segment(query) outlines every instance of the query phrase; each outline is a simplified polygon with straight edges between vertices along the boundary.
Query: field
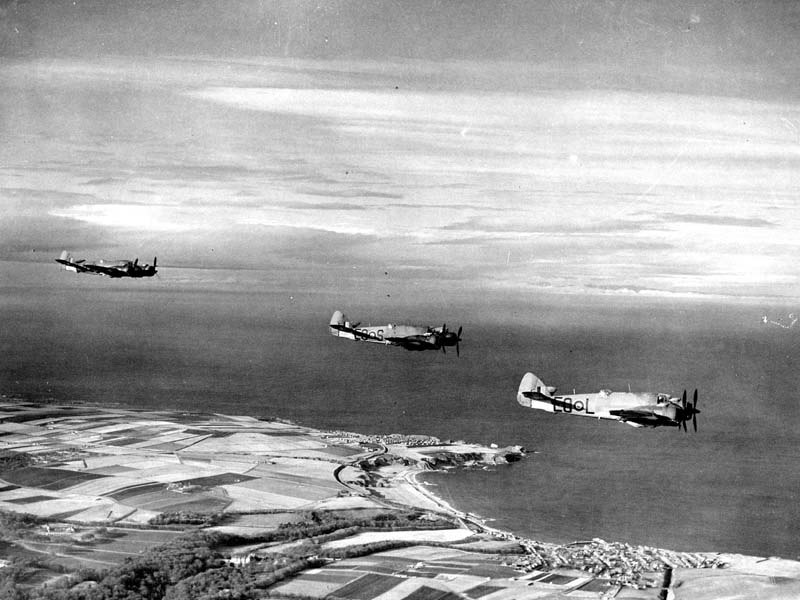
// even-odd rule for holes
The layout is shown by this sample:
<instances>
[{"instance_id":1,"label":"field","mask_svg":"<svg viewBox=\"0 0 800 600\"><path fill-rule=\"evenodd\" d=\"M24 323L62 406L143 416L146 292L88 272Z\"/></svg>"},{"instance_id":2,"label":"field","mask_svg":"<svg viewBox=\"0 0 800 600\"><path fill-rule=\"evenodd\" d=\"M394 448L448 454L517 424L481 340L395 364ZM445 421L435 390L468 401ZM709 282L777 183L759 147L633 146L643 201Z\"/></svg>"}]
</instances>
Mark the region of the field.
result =
<instances>
[{"instance_id":1,"label":"field","mask_svg":"<svg viewBox=\"0 0 800 600\"><path fill-rule=\"evenodd\" d=\"M157 412L55 407L38 408L4 404L0 432L8 449L27 450L37 463L31 466L8 467L0 473L0 509L31 511L42 517L70 515L74 517L87 516L111 523L140 523L160 512L217 512L227 510L245 511L296 508L332 500L347 506L347 499L337 498L343 488L332 475L343 459L359 451L353 446L334 446L318 432L286 423L219 415L169 415Z\"/></svg>"},{"instance_id":2,"label":"field","mask_svg":"<svg viewBox=\"0 0 800 600\"><path fill-rule=\"evenodd\" d=\"M359 472L357 449L352 445L332 445L328 434L291 425L240 417L181 415L177 421L160 412L89 409L60 419L58 407L48 407L46 417L0 423L0 436L17 449L0 474L0 511L32 513L47 520L18 538L11 554L36 556L71 571L81 567L106 568L137 556L180 535L178 531L144 530L155 516L167 517L151 523L198 523L197 514L229 516L217 530L251 537L230 539L230 547L218 550L237 554L237 559L261 558L291 549L306 551L307 539L289 539L265 546L263 534L284 523L316 520L320 516L310 511L349 509L351 517L387 512L386 506L362 487L343 486L335 476L349 463L348 474ZM274 585L270 593L365 600L449 600L485 597L489 600L554 598L568 594L599 598L609 586L579 588L591 579L560 571L520 580L518 572L502 563L508 557L468 551L488 549L472 542L459 549L460 541L474 538L473 530L455 525L451 529L363 531L342 540L319 540L314 553L360 553L376 542L395 542L412 546L344 560L303 573ZM26 411L25 407L0 405L7 417ZM383 471L384 493L399 485ZM44 568L36 577L54 576Z\"/></svg>"},{"instance_id":3,"label":"field","mask_svg":"<svg viewBox=\"0 0 800 600\"><path fill-rule=\"evenodd\" d=\"M353 545L366 544L387 540L414 541L419 543L430 542L454 542L473 536L472 532L467 529L455 529L408 531L365 532L344 539L331 541L325 545L329 548L340 548Z\"/></svg>"},{"instance_id":4,"label":"field","mask_svg":"<svg viewBox=\"0 0 800 600\"><path fill-rule=\"evenodd\" d=\"M369 573L344 586L331 595L334 597L361 600L369 600L387 591L403 582L402 578L386 575Z\"/></svg>"},{"instance_id":5,"label":"field","mask_svg":"<svg viewBox=\"0 0 800 600\"><path fill-rule=\"evenodd\" d=\"M56 490L63 489L93 479L99 478L104 476L91 473L79 472L54 468L26 467L12 471L0 471L0 479L21 486Z\"/></svg>"},{"instance_id":6,"label":"field","mask_svg":"<svg viewBox=\"0 0 800 600\"><path fill-rule=\"evenodd\" d=\"M286 584L282 585L279 589L281 593L288 594L303 594L322 597L330 595L331 593L361 576L360 574L342 574L328 571L318 572L308 571Z\"/></svg>"},{"instance_id":7,"label":"field","mask_svg":"<svg viewBox=\"0 0 800 600\"><path fill-rule=\"evenodd\" d=\"M410 594L405 596L404 600L462 600L462 596L443 590L426 586L422 586Z\"/></svg>"},{"instance_id":8,"label":"field","mask_svg":"<svg viewBox=\"0 0 800 600\"><path fill-rule=\"evenodd\" d=\"M152 547L163 544L176 537L181 532L169 531L156 531L115 528L100 530L96 528L77 527L69 530L48 532L42 529L39 536L47 538L47 541L22 541L23 546L17 545L6 545L4 556L32 559L41 559L43 554L51 564L60 565L69 570L87 567L101 569L122 563L127 558L133 557Z\"/></svg>"}]
</instances>

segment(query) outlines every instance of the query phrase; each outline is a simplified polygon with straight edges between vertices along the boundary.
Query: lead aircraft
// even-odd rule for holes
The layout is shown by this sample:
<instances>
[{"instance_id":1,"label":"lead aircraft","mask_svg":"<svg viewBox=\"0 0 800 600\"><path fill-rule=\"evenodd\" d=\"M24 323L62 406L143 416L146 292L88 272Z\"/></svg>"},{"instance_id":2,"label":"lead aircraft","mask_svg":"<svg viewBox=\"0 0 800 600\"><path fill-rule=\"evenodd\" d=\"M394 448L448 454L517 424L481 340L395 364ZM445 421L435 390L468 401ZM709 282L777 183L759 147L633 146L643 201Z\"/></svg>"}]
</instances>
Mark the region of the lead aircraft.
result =
<instances>
[{"instance_id":1,"label":"lead aircraft","mask_svg":"<svg viewBox=\"0 0 800 600\"><path fill-rule=\"evenodd\" d=\"M517 402L523 406L549 412L620 421L635 427L648 427L671 426L687 430L686 422L691 419L694 431L698 431L696 415L700 412L697 408L698 393L695 388L692 402L687 402L687 393L685 389L681 398L673 397L668 394L649 392L614 392L606 389L596 393L574 393L570 395L559 396L555 394L557 388L547 386L533 373L528 372L523 377L517 393Z\"/></svg>"},{"instance_id":2,"label":"lead aircraft","mask_svg":"<svg viewBox=\"0 0 800 600\"><path fill-rule=\"evenodd\" d=\"M87 263L85 259L73 260L70 254L65 249L55 261L62 265L65 270L77 273L90 273L114 278L129 277L134 278L153 277L157 272L156 265L158 257L154 257L154 261L152 266L148 264L141 266L138 263L138 258L133 261L127 260L120 260L107 263L101 260L99 263Z\"/></svg>"},{"instance_id":3,"label":"lead aircraft","mask_svg":"<svg viewBox=\"0 0 800 600\"><path fill-rule=\"evenodd\" d=\"M352 340L400 346L410 351L437 350L441 349L445 353L448 346L455 346L457 355L459 355L459 343L461 339L462 328L460 326L457 333L448 330L445 324L440 327L426 327L407 325L390 324L378 326L361 326L360 322L351 324L343 313L337 310L333 314L329 324L329 332L334 336Z\"/></svg>"}]
</instances>

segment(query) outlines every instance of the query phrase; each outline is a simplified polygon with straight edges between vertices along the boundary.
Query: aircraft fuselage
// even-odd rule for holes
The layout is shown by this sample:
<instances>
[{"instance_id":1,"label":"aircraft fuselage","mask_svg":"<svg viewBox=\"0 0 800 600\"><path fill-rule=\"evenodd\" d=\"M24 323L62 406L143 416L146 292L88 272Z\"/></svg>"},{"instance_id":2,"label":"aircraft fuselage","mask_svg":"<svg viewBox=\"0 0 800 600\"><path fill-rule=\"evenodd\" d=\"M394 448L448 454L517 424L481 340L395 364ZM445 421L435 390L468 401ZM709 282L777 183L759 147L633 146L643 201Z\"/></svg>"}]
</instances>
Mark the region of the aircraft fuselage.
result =
<instances>
[{"instance_id":1,"label":"aircraft fuselage","mask_svg":"<svg viewBox=\"0 0 800 600\"><path fill-rule=\"evenodd\" d=\"M356 333L331 328L331 334L338 337L343 337L360 341L388 344L391 343L387 338L411 338L419 336L420 339L427 339L431 337L431 332L428 328L415 326L389 324L377 326L358 326L353 328Z\"/></svg>"},{"instance_id":2,"label":"aircraft fuselage","mask_svg":"<svg viewBox=\"0 0 800 600\"><path fill-rule=\"evenodd\" d=\"M455 346L458 354L462 328L456 332L448 331L445 324L439 327L426 327L422 326L389 324L376 326L362 326L358 323L351 324L341 311L335 311L329 324L329 330L331 335L351 340L399 346L411 351L436 350L444 350L448 346Z\"/></svg>"},{"instance_id":3,"label":"aircraft fuselage","mask_svg":"<svg viewBox=\"0 0 800 600\"><path fill-rule=\"evenodd\" d=\"M659 394L648 392L637 393L625 392L601 391L596 393L581 393L559 396L548 396L541 394L518 392L518 401L521 405L531 408L557 414L561 413L603 419L621 420L619 416L613 414L614 411L630 410L646 406L656 414L672 419L677 417L677 407L668 401L663 394Z\"/></svg>"},{"instance_id":4,"label":"aircraft fuselage","mask_svg":"<svg viewBox=\"0 0 800 600\"><path fill-rule=\"evenodd\" d=\"M651 392L617 392L606 390L594 393L579 393L556 395L556 388L547 386L531 372L525 374L520 384L517 395L517 402L522 406L546 412L620 421L635 427L682 426L686 429L686 421L691 420L696 431L697 397L696 389L692 403L687 403L685 390L681 398L673 397L668 394Z\"/></svg>"}]
</instances>

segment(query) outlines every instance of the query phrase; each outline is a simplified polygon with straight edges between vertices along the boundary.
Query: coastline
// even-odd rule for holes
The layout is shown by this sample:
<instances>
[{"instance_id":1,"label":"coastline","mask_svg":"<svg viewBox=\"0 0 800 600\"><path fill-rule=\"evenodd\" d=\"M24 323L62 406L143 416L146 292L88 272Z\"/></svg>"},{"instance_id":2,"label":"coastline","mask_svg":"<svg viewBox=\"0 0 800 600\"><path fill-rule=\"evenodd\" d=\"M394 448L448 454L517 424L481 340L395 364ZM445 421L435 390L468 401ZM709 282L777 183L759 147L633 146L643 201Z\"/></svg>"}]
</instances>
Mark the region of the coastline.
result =
<instances>
[{"instance_id":1,"label":"coastline","mask_svg":"<svg viewBox=\"0 0 800 600\"><path fill-rule=\"evenodd\" d=\"M424 461L401 473L402 484L413 490L413 494L424 499L438 510L450 515L470 530L499 539L520 544L526 550L526 557L513 563L514 568L529 575L538 573L542 566L576 568L597 573L606 571L597 567L598 562L604 565L617 564L615 581L636 589L656 587L660 584L647 569L646 563L659 562L666 566L663 593L665 598L684 598L694 600L710 600L728 596L720 596L720 589L727 588L752 597L773 598L784 598L789 589L800 592L800 561L771 556L766 557L724 552L692 552L667 550L662 548L605 541L599 538L568 543L544 543L527 538L509 530L499 529L486 524L487 517L461 510L429 489L427 482L420 480L420 476L435 471ZM388 477L398 486L396 474L388 473ZM405 503L414 504L413 496L408 496ZM674 592L678 588L682 589L679 595ZM778 589L773 589L776 581Z\"/></svg>"},{"instance_id":2,"label":"coastline","mask_svg":"<svg viewBox=\"0 0 800 600\"><path fill-rule=\"evenodd\" d=\"M411 486L415 488L417 492L427 498L444 512L448 513L462 521L480 529L482 532L487 533L508 539L515 539L519 537L513 532L492 527L486 524L487 517L462 511L443 499L434 492L430 491L430 483L419 480L419 476L432 472L427 469L419 469L408 474L405 478Z\"/></svg>"},{"instance_id":3,"label":"coastline","mask_svg":"<svg viewBox=\"0 0 800 600\"><path fill-rule=\"evenodd\" d=\"M306 548L301 538L281 536L278 545L257 540L270 539L294 521L318 531L317 521L330 523L308 552L346 552L407 546L404 556L417 564L431 546L452 548L449 552L512 553L506 568L517 576L493 579L498 585L516 587L519 582L552 574L569 579L574 590L592 580L607 586L659 589L680 584L697 592L692 598L714 598L701 590L711 579L751 586L762 597L785 579L800 589L800 561L712 553L679 552L594 539L566 544L543 543L486 524L487 517L465 512L438 496L419 476L437 469L503 465L525 457L523 447L491 448L463 442L443 442L434 437L402 434L370 435L315 429L276 419L260 420L252 417L88 406L0 402L0 513L32 515L36 541L13 540L27 551L42 553L69 571L86 562L96 568L111 568L126 557L135 557L141 545L163 544L188 531L206 530L242 540L230 547L231 561L296 554ZM386 530L386 514L407 524Z\"/></svg>"}]
</instances>

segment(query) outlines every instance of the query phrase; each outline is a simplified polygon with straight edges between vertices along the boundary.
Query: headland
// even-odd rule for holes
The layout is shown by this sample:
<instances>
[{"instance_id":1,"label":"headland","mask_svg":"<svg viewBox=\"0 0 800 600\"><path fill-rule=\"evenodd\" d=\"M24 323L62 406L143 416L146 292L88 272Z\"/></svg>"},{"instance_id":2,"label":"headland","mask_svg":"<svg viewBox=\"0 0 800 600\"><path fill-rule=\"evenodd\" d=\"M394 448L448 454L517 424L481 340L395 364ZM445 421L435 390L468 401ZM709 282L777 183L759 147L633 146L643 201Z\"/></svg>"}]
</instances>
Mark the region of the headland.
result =
<instances>
[{"instance_id":1,"label":"headland","mask_svg":"<svg viewBox=\"0 0 800 600\"><path fill-rule=\"evenodd\" d=\"M499 448L417 435L322 431L285 421L238 416L6 401L0 405L0 502L5 568L0 568L0 585L9 584L33 600L58 590L59 598L78 598L90 587L98 598L111 597L133 569L155 590L148 598L200 597L198 589L237 590L238 598L289 597L374 599L379 600L481 598L500 600L512 598L724 598L747 591L752 597L777 598L800 592L800 562L717 553L688 553L593 539L565 544L542 543L491 527L481 516L465 513L441 500L416 476L426 470L446 468L505 468L526 456L521 446Z\"/></svg>"}]
</instances>

